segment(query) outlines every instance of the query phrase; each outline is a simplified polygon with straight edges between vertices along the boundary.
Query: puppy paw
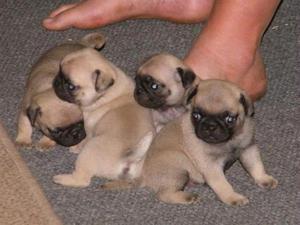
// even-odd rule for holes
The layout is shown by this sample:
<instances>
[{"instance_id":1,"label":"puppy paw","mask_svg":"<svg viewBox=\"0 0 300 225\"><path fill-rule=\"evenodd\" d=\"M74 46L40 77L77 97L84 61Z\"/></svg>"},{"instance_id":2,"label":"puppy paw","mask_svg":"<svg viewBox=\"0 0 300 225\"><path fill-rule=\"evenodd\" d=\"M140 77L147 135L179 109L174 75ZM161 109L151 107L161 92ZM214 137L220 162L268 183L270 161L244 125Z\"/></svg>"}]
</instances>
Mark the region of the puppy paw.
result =
<instances>
[{"instance_id":1,"label":"puppy paw","mask_svg":"<svg viewBox=\"0 0 300 225\"><path fill-rule=\"evenodd\" d=\"M57 184L66 185L67 185L72 182L69 181L72 180L71 176L73 175L61 174L59 175L55 175L53 178L53 182Z\"/></svg>"},{"instance_id":2,"label":"puppy paw","mask_svg":"<svg viewBox=\"0 0 300 225\"><path fill-rule=\"evenodd\" d=\"M199 198L197 194L184 192L182 191L178 191L176 192L166 192L158 193L158 198L162 201L166 203L173 204L191 204L196 202Z\"/></svg>"},{"instance_id":3,"label":"puppy paw","mask_svg":"<svg viewBox=\"0 0 300 225\"><path fill-rule=\"evenodd\" d=\"M273 189L277 187L278 183L278 181L276 179L269 175L265 175L265 176L255 181L259 187L266 189Z\"/></svg>"},{"instance_id":4,"label":"puppy paw","mask_svg":"<svg viewBox=\"0 0 300 225\"><path fill-rule=\"evenodd\" d=\"M32 143L30 142L25 142L16 140L15 144L16 144L17 149L32 149L33 147Z\"/></svg>"},{"instance_id":5,"label":"puppy paw","mask_svg":"<svg viewBox=\"0 0 300 225\"><path fill-rule=\"evenodd\" d=\"M235 193L230 196L224 199L223 202L229 205L234 206L242 206L248 204L249 202L248 198L240 194L236 193Z\"/></svg>"},{"instance_id":6,"label":"puppy paw","mask_svg":"<svg viewBox=\"0 0 300 225\"><path fill-rule=\"evenodd\" d=\"M199 196L196 194L192 193L188 193L185 198L186 205L187 204L191 204L197 202L199 200Z\"/></svg>"},{"instance_id":7,"label":"puppy paw","mask_svg":"<svg viewBox=\"0 0 300 225\"><path fill-rule=\"evenodd\" d=\"M56 142L45 136L43 136L34 146L37 150L42 151L46 151L50 149L51 148L56 145Z\"/></svg>"},{"instance_id":8,"label":"puppy paw","mask_svg":"<svg viewBox=\"0 0 300 225\"><path fill-rule=\"evenodd\" d=\"M50 150L54 145L55 147L55 142L54 144L50 144L36 143L34 146L35 149L39 151L44 152Z\"/></svg>"},{"instance_id":9,"label":"puppy paw","mask_svg":"<svg viewBox=\"0 0 300 225\"><path fill-rule=\"evenodd\" d=\"M72 174L61 174L53 177L53 182L59 184L63 185L63 186L80 187L87 187L89 185L90 181L88 181L81 179L77 178Z\"/></svg>"}]
</instances>

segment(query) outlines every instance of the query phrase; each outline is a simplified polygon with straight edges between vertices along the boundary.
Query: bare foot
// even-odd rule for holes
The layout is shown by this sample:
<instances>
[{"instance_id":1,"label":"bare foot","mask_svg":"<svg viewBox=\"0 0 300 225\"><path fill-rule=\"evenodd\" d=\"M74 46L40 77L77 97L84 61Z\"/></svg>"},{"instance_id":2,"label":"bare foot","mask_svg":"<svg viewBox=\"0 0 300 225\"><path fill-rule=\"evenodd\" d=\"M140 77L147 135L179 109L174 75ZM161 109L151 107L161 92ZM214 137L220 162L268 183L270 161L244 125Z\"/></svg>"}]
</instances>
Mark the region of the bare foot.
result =
<instances>
[{"instance_id":1,"label":"bare foot","mask_svg":"<svg viewBox=\"0 0 300 225\"><path fill-rule=\"evenodd\" d=\"M184 1L178 0L129 0L125 1L121 0L87 0L78 3L63 5L51 13L43 22L44 27L51 30L64 30L72 27L88 29L89 28L95 28L131 18L151 18L164 19L182 23L193 23L200 22L206 19L209 15L213 5L214 0L188 0Z\"/></svg>"},{"instance_id":2,"label":"bare foot","mask_svg":"<svg viewBox=\"0 0 300 225\"><path fill-rule=\"evenodd\" d=\"M249 49L236 48L234 40L226 43L228 44L223 43L222 47L216 45L211 39L206 40L201 36L196 42L194 46L184 60L195 72L201 79L219 79L231 81L246 91L254 101L259 99L265 94L267 86L267 80L264 65L259 50L254 51Z\"/></svg>"},{"instance_id":3,"label":"bare foot","mask_svg":"<svg viewBox=\"0 0 300 225\"><path fill-rule=\"evenodd\" d=\"M263 33L270 22L280 2L279 0L262 1L258 0L249 1L228 0L224 1L216 1L209 17L208 21L199 38L195 41L194 45L186 57L185 61L196 73L201 79L220 79L232 81L245 90L250 96L252 100L256 100L263 96L266 90L267 82L265 68L259 51L259 47Z\"/></svg>"}]
</instances>

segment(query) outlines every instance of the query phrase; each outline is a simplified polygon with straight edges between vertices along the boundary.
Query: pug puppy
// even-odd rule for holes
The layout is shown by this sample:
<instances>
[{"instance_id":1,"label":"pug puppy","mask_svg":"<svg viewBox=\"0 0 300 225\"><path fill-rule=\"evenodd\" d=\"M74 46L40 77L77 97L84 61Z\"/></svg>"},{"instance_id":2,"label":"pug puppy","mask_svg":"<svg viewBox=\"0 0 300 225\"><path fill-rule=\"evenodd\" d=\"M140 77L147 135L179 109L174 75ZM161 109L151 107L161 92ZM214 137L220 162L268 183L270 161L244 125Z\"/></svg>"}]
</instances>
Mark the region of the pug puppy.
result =
<instances>
[{"instance_id":1,"label":"pug puppy","mask_svg":"<svg viewBox=\"0 0 300 225\"><path fill-rule=\"evenodd\" d=\"M140 67L135 78L136 86L134 92L135 100L141 105L147 108L152 108L153 117L157 130L170 121L180 116L186 109L185 105L187 97L192 93L199 80L193 71L183 63L183 61L172 55L166 53L162 53L153 56Z\"/></svg>"},{"instance_id":2,"label":"pug puppy","mask_svg":"<svg viewBox=\"0 0 300 225\"><path fill-rule=\"evenodd\" d=\"M53 178L54 182L62 185L78 187L85 187L89 185L92 177L96 176L111 179L132 179L139 176L144 159L145 154L151 142L155 132L150 111L136 103L133 96L134 85L133 80L94 49L83 49L66 56L62 61L61 66L61 70L54 82L54 88L56 93L61 99L69 102L79 104L83 113L84 121L87 137L84 143L81 147L75 166L75 170L70 174L64 174L58 175Z\"/></svg>"},{"instance_id":3,"label":"pug puppy","mask_svg":"<svg viewBox=\"0 0 300 225\"><path fill-rule=\"evenodd\" d=\"M75 145L85 138L85 130L84 130L82 113L77 105L68 103L61 100L57 97L53 90L52 85L54 78L59 72L60 61L68 54L83 48L95 48L99 49L105 44L105 37L99 33L92 33L83 37L80 41L67 43L55 47L49 50L43 55L39 59L32 68L27 81L24 98L23 98L18 119L18 130L16 140L17 145L22 146L31 146L32 142L31 138L33 127L41 130L44 135L37 144L37 148L49 148L57 143L64 146L70 146Z\"/></svg>"},{"instance_id":4,"label":"pug puppy","mask_svg":"<svg viewBox=\"0 0 300 225\"><path fill-rule=\"evenodd\" d=\"M276 188L278 181L266 173L260 155L259 150L253 139L254 131L254 123L253 119L254 111L252 103L246 93L231 83L225 81L207 80L199 83L197 90L197 94L193 97L189 106L189 110L183 116L168 124L162 129L154 139L147 154L143 168L141 177L131 182L118 181L105 184L103 188L108 189L121 188L133 186L146 186L152 188L157 194L159 199L168 203L173 203L188 204L193 202L197 199L197 195L183 191L187 182L191 179L200 183L205 182L209 185L223 202L229 205L239 206L247 204L249 202L246 197L234 191L224 175L224 171L230 167L238 159L247 171L258 185L263 188Z\"/></svg>"},{"instance_id":5,"label":"pug puppy","mask_svg":"<svg viewBox=\"0 0 300 225\"><path fill-rule=\"evenodd\" d=\"M79 143L84 139L86 135L84 127L83 118L81 111L77 105L66 102L59 99L52 88L33 97L31 105L27 109L27 115L29 119L32 126L38 127L41 132L45 135L38 143L37 147L45 148L46 147L50 147L56 143L65 146L71 146L75 145Z\"/></svg>"},{"instance_id":6,"label":"pug puppy","mask_svg":"<svg viewBox=\"0 0 300 225\"><path fill-rule=\"evenodd\" d=\"M223 171L228 169L238 159L259 187L272 189L277 186L278 181L266 173L260 154L260 150L254 141L254 131L255 127L254 120L254 107L248 95L242 90L232 83L224 81L210 80L198 85L198 93L195 97L192 104L192 109L190 118L186 117L183 120L182 129L185 134L184 139L185 144L189 143L184 149L186 153L203 176L205 181L214 191L223 202L230 205L243 205L249 202L246 197L234 191L224 175Z\"/></svg>"}]
</instances>

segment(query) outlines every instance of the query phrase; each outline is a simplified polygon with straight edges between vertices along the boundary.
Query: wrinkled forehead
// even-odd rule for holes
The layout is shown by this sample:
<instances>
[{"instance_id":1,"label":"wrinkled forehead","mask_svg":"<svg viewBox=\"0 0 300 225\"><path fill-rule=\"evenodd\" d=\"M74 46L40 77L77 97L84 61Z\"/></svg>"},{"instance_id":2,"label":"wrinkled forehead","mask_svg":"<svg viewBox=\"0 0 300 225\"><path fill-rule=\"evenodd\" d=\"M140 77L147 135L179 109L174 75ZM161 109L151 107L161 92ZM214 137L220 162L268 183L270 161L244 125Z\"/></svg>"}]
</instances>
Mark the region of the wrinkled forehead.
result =
<instances>
[{"instance_id":1,"label":"wrinkled forehead","mask_svg":"<svg viewBox=\"0 0 300 225\"><path fill-rule=\"evenodd\" d=\"M145 63L139 68L138 73L140 75L149 75L158 80L165 83L166 81L170 82L170 79L174 79L175 76L177 72L177 68L180 67L184 69L186 68L182 61L173 56L169 55L159 55L152 58Z\"/></svg>"},{"instance_id":2,"label":"wrinkled forehead","mask_svg":"<svg viewBox=\"0 0 300 225\"><path fill-rule=\"evenodd\" d=\"M198 91L197 94L194 99L193 104L194 107L197 107L202 109L203 110L213 114L217 114L226 111L237 113L240 107L239 106L239 100L240 92L234 88L222 83L216 82L217 83L212 83L201 85L201 83L198 87Z\"/></svg>"},{"instance_id":3,"label":"wrinkled forehead","mask_svg":"<svg viewBox=\"0 0 300 225\"><path fill-rule=\"evenodd\" d=\"M83 61L83 62L87 61L92 60L92 61L98 59L100 55L95 49L89 48L83 48L85 49L78 50L67 55L63 58L62 63L63 65L70 64L75 63L73 62Z\"/></svg>"},{"instance_id":4,"label":"wrinkled forehead","mask_svg":"<svg viewBox=\"0 0 300 225\"><path fill-rule=\"evenodd\" d=\"M72 80L74 80L75 81L77 76L79 77L85 76L88 74L92 74L95 70L99 70L101 74L101 72L109 73L113 73L113 67L111 63L103 56L97 51L93 49L89 48L85 48L85 49L80 50L70 54L66 56L63 60L61 64L62 66L63 72L68 75L73 74L71 75L76 74L76 76L72 76Z\"/></svg>"},{"instance_id":5,"label":"wrinkled forehead","mask_svg":"<svg viewBox=\"0 0 300 225\"><path fill-rule=\"evenodd\" d=\"M93 70L93 64L98 61L97 57L98 56L93 53L93 51L88 51L84 49L85 50L80 50L72 53L66 56L62 61L61 66L62 71L63 69L64 74L68 75L72 73L80 73L86 71Z\"/></svg>"}]
</instances>

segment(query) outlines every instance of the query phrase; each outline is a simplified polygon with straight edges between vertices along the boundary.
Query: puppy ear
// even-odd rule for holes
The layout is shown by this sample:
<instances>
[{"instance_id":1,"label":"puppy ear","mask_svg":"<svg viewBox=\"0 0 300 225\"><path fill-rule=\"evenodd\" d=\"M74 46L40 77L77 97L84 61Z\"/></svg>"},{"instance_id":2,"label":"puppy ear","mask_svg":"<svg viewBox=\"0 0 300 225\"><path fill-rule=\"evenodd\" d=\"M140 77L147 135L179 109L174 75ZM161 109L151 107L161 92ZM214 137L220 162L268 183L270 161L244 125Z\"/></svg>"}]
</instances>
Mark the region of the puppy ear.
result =
<instances>
[{"instance_id":1,"label":"puppy ear","mask_svg":"<svg viewBox=\"0 0 300 225\"><path fill-rule=\"evenodd\" d=\"M93 48L100 51L101 50L103 49L106 42L106 37L102 34L98 32L94 33L91 33L86 35L81 39L81 43L86 46L89 47Z\"/></svg>"},{"instance_id":2,"label":"puppy ear","mask_svg":"<svg viewBox=\"0 0 300 225\"><path fill-rule=\"evenodd\" d=\"M241 93L240 96L239 102L240 102L244 109L245 115L248 116L253 117L254 115L254 106L251 100L245 93Z\"/></svg>"},{"instance_id":3,"label":"puppy ear","mask_svg":"<svg viewBox=\"0 0 300 225\"><path fill-rule=\"evenodd\" d=\"M191 101L193 98L197 93L198 89L198 85L197 85L193 87L192 87L188 90L186 95L185 98L184 104L187 105L191 103Z\"/></svg>"},{"instance_id":4,"label":"puppy ear","mask_svg":"<svg viewBox=\"0 0 300 225\"><path fill-rule=\"evenodd\" d=\"M113 79L110 77L106 77L105 74L101 74L100 69L99 71L98 69L94 71L92 76L95 81L95 88L96 92L101 92L107 89L114 84L114 79Z\"/></svg>"},{"instance_id":5,"label":"puppy ear","mask_svg":"<svg viewBox=\"0 0 300 225\"><path fill-rule=\"evenodd\" d=\"M26 110L27 117L28 117L32 126L34 126L35 123L38 116L39 115L41 115L42 111L41 113L41 108L39 107L33 108L35 107L28 107Z\"/></svg>"},{"instance_id":6,"label":"puppy ear","mask_svg":"<svg viewBox=\"0 0 300 225\"><path fill-rule=\"evenodd\" d=\"M184 69L180 67L177 67L176 69L178 74L180 77L183 87L186 88L190 86L194 81L196 76L194 72L192 70L188 69Z\"/></svg>"}]
</instances>

